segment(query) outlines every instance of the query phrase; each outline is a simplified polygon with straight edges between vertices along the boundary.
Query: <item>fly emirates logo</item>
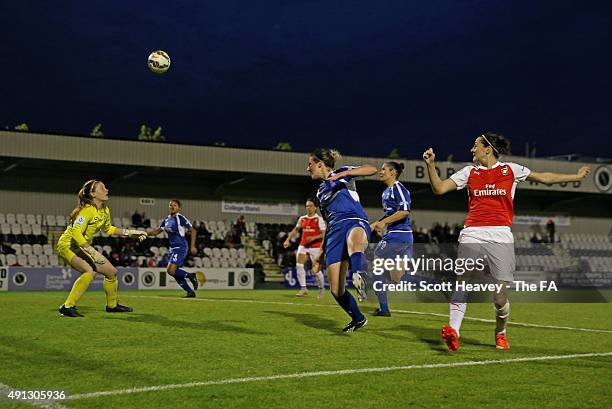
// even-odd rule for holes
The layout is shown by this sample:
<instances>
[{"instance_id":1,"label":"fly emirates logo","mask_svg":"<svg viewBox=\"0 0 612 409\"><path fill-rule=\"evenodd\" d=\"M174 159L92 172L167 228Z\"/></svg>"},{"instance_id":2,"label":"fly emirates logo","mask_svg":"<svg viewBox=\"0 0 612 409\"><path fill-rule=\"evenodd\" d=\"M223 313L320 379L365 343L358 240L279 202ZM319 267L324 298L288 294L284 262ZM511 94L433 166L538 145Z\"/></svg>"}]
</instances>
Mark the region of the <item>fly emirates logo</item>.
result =
<instances>
[{"instance_id":1,"label":"fly emirates logo","mask_svg":"<svg viewBox=\"0 0 612 409\"><path fill-rule=\"evenodd\" d=\"M484 196L504 196L507 194L506 189L497 188L496 189L495 184L485 184L485 189L474 189L474 195L475 197Z\"/></svg>"}]
</instances>

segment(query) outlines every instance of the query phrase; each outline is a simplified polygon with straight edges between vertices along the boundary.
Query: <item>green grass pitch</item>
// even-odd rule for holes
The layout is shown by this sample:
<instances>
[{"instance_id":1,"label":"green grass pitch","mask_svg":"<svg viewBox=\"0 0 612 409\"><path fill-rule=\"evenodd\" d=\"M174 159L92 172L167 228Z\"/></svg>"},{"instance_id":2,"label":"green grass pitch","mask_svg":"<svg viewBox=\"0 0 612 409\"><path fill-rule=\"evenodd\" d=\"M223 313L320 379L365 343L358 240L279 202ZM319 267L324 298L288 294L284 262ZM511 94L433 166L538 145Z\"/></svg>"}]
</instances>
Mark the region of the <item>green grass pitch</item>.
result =
<instances>
[{"instance_id":1,"label":"green grass pitch","mask_svg":"<svg viewBox=\"0 0 612 409\"><path fill-rule=\"evenodd\" d=\"M369 317L369 325L362 330L349 335L339 332L349 319L328 293L318 302L313 292L305 299L294 298L295 291L275 290L247 291L200 291L198 299L181 299L181 293L173 291L120 292L120 302L135 308L131 314L107 314L103 292L90 291L83 296L78 308L86 317L78 320L59 316L57 309L67 294L62 292L24 292L0 293L0 388L5 396L10 388L21 390L61 390L77 398L61 401L56 407L79 408L320 408L343 407L370 408L461 408L465 407L562 408L612 407L612 355L533 360L534 358L612 352L612 304L512 304L512 322L574 327L568 330L509 324L508 331L511 351L495 350L492 322L464 320L460 350L449 354L438 336L448 310L447 304L390 304L394 310L439 314L394 313L391 318ZM467 317L493 319L491 304L469 304ZM45 406L44 402L16 402L0 395L0 408ZM406 368L371 372L350 370L392 367ZM362 311L369 314L376 305L367 302ZM150 389L126 394L128 388L145 388ZM348 370L344 373L316 373L312 372ZM601 332L581 331L576 328L605 330ZM182 385L176 388L164 388L168 385ZM94 395L109 390L109 395Z\"/></svg>"}]
</instances>

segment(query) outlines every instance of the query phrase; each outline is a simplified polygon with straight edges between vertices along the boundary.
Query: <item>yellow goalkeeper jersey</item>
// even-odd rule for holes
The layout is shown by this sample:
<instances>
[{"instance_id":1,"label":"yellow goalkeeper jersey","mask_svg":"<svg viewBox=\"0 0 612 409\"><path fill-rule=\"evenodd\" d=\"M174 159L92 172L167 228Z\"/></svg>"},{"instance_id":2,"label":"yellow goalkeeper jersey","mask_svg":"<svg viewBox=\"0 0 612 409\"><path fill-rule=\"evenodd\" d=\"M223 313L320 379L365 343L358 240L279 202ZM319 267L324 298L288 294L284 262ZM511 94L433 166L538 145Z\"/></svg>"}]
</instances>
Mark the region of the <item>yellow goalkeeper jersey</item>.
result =
<instances>
[{"instance_id":1,"label":"yellow goalkeeper jersey","mask_svg":"<svg viewBox=\"0 0 612 409\"><path fill-rule=\"evenodd\" d=\"M58 240L58 244L68 245L73 248L79 247L85 244L91 244L95 235L101 230L110 235L115 234L116 227L111 224L110 209L106 206L101 209L97 209L94 205L87 205L80 210L74 221L69 224L65 231Z\"/></svg>"}]
</instances>

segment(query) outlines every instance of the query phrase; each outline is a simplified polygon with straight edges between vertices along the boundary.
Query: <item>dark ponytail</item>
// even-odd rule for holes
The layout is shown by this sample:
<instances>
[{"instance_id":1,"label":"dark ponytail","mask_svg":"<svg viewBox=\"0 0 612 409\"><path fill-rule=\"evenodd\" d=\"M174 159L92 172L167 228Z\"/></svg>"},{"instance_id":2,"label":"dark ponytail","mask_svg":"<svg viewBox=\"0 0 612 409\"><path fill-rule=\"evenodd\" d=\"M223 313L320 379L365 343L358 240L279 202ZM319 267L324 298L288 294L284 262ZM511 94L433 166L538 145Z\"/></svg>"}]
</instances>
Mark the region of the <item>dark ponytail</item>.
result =
<instances>
[{"instance_id":1,"label":"dark ponytail","mask_svg":"<svg viewBox=\"0 0 612 409\"><path fill-rule=\"evenodd\" d=\"M485 147L492 146L494 156L497 158L501 155L507 155L511 153L510 146L510 141L503 135L490 132L486 132L480 136L482 142Z\"/></svg>"},{"instance_id":2,"label":"dark ponytail","mask_svg":"<svg viewBox=\"0 0 612 409\"><path fill-rule=\"evenodd\" d=\"M396 179L400 179L399 178L402 173L404 169L404 164L402 163L397 162L393 161L385 162L385 163L388 167L396 172Z\"/></svg>"}]
</instances>

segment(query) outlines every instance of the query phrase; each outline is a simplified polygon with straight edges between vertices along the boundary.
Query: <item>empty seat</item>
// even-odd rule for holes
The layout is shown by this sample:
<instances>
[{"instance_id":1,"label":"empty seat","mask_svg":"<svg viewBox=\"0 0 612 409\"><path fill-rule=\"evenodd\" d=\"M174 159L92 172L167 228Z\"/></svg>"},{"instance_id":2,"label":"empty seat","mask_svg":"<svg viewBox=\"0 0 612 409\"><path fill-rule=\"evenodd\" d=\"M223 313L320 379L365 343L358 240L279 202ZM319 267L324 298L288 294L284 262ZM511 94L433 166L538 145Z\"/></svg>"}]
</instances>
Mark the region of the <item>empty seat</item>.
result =
<instances>
[{"instance_id":1,"label":"empty seat","mask_svg":"<svg viewBox=\"0 0 612 409\"><path fill-rule=\"evenodd\" d=\"M221 268L226 268L230 267L229 264L229 263L227 259L222 259L220 264Z\"/></svg>"},{"instance_id":2,"label":"empty seat","mask_svg":"<svg viewBox=\"0 0 612 409\"><path fill-rule=\"evenodd\" d=\"M203 266L203 263L201 258L199 257L194 257L194 263L195 267L200 268L204 267Z\"/></svg>"},{"instance_id":3,"label":"empty seat","mask_svg":"<svg viewBox=\"0 0 612 409\"><path fill-rule=\"evenodd\" d=\"M41 254L42 255L38 255L38 260L40 265L45 267L50 266L49 261L49 259L47 255Z\"/></svg>"},{"instance_id":4,"label":"empty seat","mask_svg":"<svg viewBox=\"0 0 612 409\"><path fill-rule=\"evenodd\" d=\"M121 218L117 217L113 217L112 220L112 224L116 227L122 227L122 225Z\"/></svg>"},{"instance_id":5,"label":"empty seat","mask_svg":"<svg viewBox=\"0 0 612 409\"><path fill-rule=\"evenodd\" d=\"M148 249L153 253L154 256L158 256L159 254L159 248L156 246L152 246Z\"/></svg>"},{"instance_id":6,"label":"empty seat","mask_svg":"<svg viewBox=\"0 0 612 409\"><path fill-rule=\"evenodd\" d=\"M218 248L213 248L212 251L213 258L218 259L222 258L221 257L221 250Z\"/></svg>"},{"instance_id":7,"label":"empty seat","mask_svg":"<svg viewBox=\"0 0 612 409\"><path fill-rule=\"evenodd\" d=\"M6 223L6 218L4 213L0 213L0 224Z\"/></svg>"},{"instance_id":8,"label":"empty seat","mask_svg":"<svg viewBox=\"0 0 612 409\"><path fill-rule=\"evenodd\" d=\"M126 217L121 217L122 227L131 227L131 221L130 219Z\"/></svg>"},{"instance_id":9,"label":"empty seat","mask_svg":"<svg viewBox=\"0 0 612 409\"><path fill-rule=\"evenodd\" d=\"M30 225L32 225L36 224L36 216L32 214L27 214L26 217L26 223Z\"/></svg>"},{"instance_id":10,"label":"empty seat","mask_svg":"<svg viewBox=\"0 0 612 409\"><path fill-rule=\"evenodd\" d=\"M12 224L11 227L11 233L17 235L22 234L22 232L21 225L17 224Z\"/></svg>"},{"instance_id":11,"label":"empty seat","mask_svg":"<svg viewBox=\"0 0 612 409\"><path fill-rule=\"evenodd\" d=\"M53 254L53 249L51 245L50 244L47 244L43 245L43 253L49 256Z\"/></svg>"},{"instance_id":12,"label":"empty seat","mask_svg":"<svg viewBox=\"0 0 612 409\"><path fill-rule=\"evenodd\" d=\"M65 227L67 225L67 221L65 216L61 215L57 215L59 216L56 216L56 225L61 227Z\"/></svg>"},{"instance_id":13,"label":"empty seat","mask_svg":"<svg viewBox=\"0 0 612 409\"><path fill-rule=\"evenodd\" d=\"M229 259L230 257L230 253L228 248L223 248L219 251L221 251L221 257L224 259Z\"/></svg>"},{"instance_id":14,"label":"empty seat","mask_svg":"<svg viewBox=\"0 0 612 409\"><path fill-rule=\"evenodd\" d=\"M7 265L6 256L5 254L1 253L0 254L0 266L5 266Z\"/></svg>"},{"instance_id":15,"label":"empty seat","mask_svg":"<svg viewBox=\"0 0 612 409\"><path fill-rule=\"evenodd\" d=\"M8 213L4 216L6 216L6 223L11 224L16 224L16 218L15 214L9 213Z\"/></svg>"},{"instance_id":16,"label":"empty seat","mask_svg":"<svg viewBox=\"0 0 612 409\"><path fill-rule=\"evenodd\" d=\"M164 246L160 246L162 247L159 247L159 254L160 256L164 256L164 255L168 254L168 248Z\"/></svg>"},{"instance_id":17,"label":"empty seat","mask_svg":"<svg viewBox=\"0 0 612 409\"><path fill-rule=\"evenodd\" d=\"M52 227L57 225L56 223L56 219L55 215L46 215L45 219L46 225L51 226L53 226Z\"/></svg>"},{"instance_id":18,"label":"empty seat","mask_svg":"<svg viewBox=\"0 0 612 409\"><path fill-rule=\"evenodd\" d=\"M202 265L204 268L208 268L212 267L211 260L210 258L206 257L202 257Z\"/></svg>"},{"instance_id":19,"label":"empty seat","mask_svg":"<svg viewBox=\"0 0 612 409\"><path fill-rule=\"evenodd\" d=\"M33 224L35 225L31 225L32 233L32 234L36 235L40 235L42 234L42 230L40 225L38 224Z\"/></svg>"},{"instance_id":20,"label":"empty seat","mask_svg":"<svg viewBox=\"0 0 612 409\"><path fill-rule=\"evenodd\" d=\"M58 256L55 254L51 254L53 255L48 256L49 260L49 265L54 266L59 266L60 264Z\"/></svg>"},{"instance_id":21,"label":"empty seat","mask_svg":"<svg viewBox=\"0 0 612 409\"><path fill-rule=\"evenodd\" d=\"M21 246L21 250L22 254L26 255L30 255L34 253L33 252L32 245L28 244L24 244Z\"/></svg>"},{"instance_id":22,"label":"empty seat","mask_svg":"<svg viewBox=\"0 0 612 409\"><path fill-rule=\"evenodd\" d=\"M3 235L7 235L11 233L11 228L9 224L7 223L2 223L0 226L0 231Z\"/></svg>"},{"instance_id":23,"label":"empty seat","mask_svg":"<svg viewBox=\"0 0 612 409\"><path fill-rule=\"evenodd\" d=\"M16 214L16 220L18 224L26 224L26 218L25 214Z\"/></svg>"},{"instance_id":24,"label":"empty seat","mask_svg":"<svg viewBox=\"0 0 612 409\"><path fill-rule=\"evenodd\" d=\"M214 268L219 268L220 266L220 260L216 258L215 258L211 260L211 267Z\"/></svg>"},{"instance_id":25,"label":"empty seat","mask_svg":"<svg viewBox=\"0 0 612 409\"><path fill-rule=\"evenodd\" d=\"M27 256L27 265L32 267L36 267L40 266L38 256L34 255L35 254L31 254Z\"/></svg>"},{"instance_id":26,"label":"empty seat","mask_svg":"<svg viewBox=\"0 0 612 409\"><path fill-rule=\"evenodd\" d=\"M21 254L17 256L17 263L21 266L27 266L28 264L28 260L27 256Z\"/></svg>"},{"instance_id":27,"label":"empty seat","mask_svg":"<svg viewBox=\"0 0 612 409\"><path fill-rule=\"evenodd\" d=\"M203 250L204 255L206 255L208 257L212 257L213 253L212 255L212 249L208 247L205 247Z\"/></svg>"},{"instance_id":28,"label":"empty seat","mask_svg":"<svg viewBox=\"0 0 612 409\"><path fill-rule=\"evenodd\" d=\"M7 254L6 257L6 265L11 266L16 265L17 263L17 257L13 254Z\"/></svg>"},{"instance_id":29,"label":"empty seat","mask_svg":"<svg viewBox=\"0 0 612 409\"><path fill-rule=\"evenodd\" d=\"M15 243L10 245L13 250L15 250L15 254L18 255L22 254L21 245L22 244Z\"/></svg>"}]
</instances>

